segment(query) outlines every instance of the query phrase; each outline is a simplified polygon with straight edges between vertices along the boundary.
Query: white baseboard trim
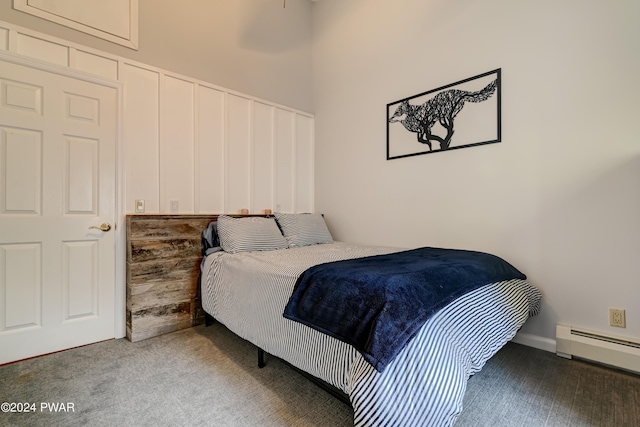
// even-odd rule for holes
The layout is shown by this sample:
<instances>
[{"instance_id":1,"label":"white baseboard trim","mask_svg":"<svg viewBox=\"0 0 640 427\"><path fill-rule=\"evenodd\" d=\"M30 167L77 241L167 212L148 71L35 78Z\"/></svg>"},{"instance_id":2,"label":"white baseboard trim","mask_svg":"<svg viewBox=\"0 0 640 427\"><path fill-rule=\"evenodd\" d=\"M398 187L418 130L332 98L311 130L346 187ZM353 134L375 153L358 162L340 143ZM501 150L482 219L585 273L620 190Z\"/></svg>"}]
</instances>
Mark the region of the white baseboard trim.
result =
<instances>
[{"instance_id":1,"label":"white baseboard trim","mask_svg":"<svg viewBox=\"0 0 640 427\"><path fill-rule=\"evenodd\" d=\"M539 336L533 334L518 332L512 340L513 342L531 347L542 350L554 353L556 352L556 340Z\"/></svg>"}]
</instances>

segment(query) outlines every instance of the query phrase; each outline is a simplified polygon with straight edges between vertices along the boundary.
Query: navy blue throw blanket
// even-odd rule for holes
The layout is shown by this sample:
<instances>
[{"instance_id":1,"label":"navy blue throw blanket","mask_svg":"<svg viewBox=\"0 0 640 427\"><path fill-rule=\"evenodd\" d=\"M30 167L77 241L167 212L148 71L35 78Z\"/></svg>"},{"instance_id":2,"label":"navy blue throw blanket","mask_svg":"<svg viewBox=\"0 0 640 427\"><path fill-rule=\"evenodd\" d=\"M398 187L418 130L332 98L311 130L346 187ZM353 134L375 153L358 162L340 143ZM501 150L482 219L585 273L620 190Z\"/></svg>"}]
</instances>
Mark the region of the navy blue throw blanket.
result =
<instances>
[{"instance_id":1,"label":"navy blue throw blanket","mask_svg":"<svg viewBox=\"0 0 640 427\"><path fill-rule=\"evenodd\" d=\"M372 366L381 372L397 355L416 334L425 322L439 310L459 297L486 284L512 279L526 279L525 275L502 259L494 255L479 252L436 248L419 248L402 252L320 264L310 268L299 277L283 315L287 318L304 324L354 346Z\"/></svg>"}]
</instances>

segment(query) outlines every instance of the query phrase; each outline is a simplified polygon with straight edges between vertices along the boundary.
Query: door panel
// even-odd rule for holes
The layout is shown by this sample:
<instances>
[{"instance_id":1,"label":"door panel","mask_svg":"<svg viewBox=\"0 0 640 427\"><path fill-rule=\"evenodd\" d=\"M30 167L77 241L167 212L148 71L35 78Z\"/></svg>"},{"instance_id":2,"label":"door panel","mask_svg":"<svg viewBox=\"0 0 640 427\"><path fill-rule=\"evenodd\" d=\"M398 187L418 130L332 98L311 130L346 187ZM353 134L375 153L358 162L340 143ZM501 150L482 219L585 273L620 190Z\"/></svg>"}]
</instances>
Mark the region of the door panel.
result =
<instances>
[{"instance_id":1,"label":"door panel","mask_svg":"<svg viewBox=\"0 0 640 427\"><path fill-rule=\"evenodd\" d=\"M0 127L0 137L4 142L4 151L2 168L4 172L5 184L2 201L2 212L6 214L33 214L37 215L41 213L42 177L42 136L41 132L22 129L14 129L6 127Z\"/></svg>"},{"instance_id":2,"label":"door panel","mask_svg":"<svg viewBox=\"0 0 640 427\"><path fill-rule=\"evenodd\" d=\"M97 215L97 201L98 190L97 186L99 167L98 163L99 141L90 139L65 136L65 163L64 168L65 172L64 199L65 213L68 215Z\"/></svg>"},{"instance_id":3,"label":"door panel","mask_svg":"<svg viewBox=\"0 0 640 427\"><path fill-rule=\"evenodd\" d=\"M103 223L113 225L115 220L115 148L117 125L117 90L113 88L0 60L0 364L115 337L115 233L94 228Z\"/></svg>"},{"instance_id":4,"label":"door panel","mask_svg":"<svg viewBox=\"0 0 640 427\"><path fill-rule=\"evenodd\" d=\"M5 272L2 282L2 286L5 290L7 304L2 329L7 331L27 328L41 325L41 261L41 245L37 243L27 244L2 245L0 262Z\"/></svg>"}]
</instances>

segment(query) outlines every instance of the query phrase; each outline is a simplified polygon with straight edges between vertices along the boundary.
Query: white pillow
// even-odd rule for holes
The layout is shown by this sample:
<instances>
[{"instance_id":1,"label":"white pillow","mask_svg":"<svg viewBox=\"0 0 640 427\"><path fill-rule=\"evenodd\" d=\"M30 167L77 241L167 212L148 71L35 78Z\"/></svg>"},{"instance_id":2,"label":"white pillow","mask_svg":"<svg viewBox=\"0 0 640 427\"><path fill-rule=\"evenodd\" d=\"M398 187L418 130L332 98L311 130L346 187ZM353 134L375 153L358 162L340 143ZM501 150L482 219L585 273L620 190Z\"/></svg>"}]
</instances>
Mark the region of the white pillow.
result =
<instances>
[{"instance_id":1,"label":"white pillow","mask_svg":"<svg viewBox=\"0 0 640 427\"><path fill-rule=\"evenodd\" d=\"M317 213L289 214L276 212L274 214L279 225L290 247L298 247L319 244L333 243L333 239L321 214Z\"/></svg>"},{"instance_id":2,"label":"white pillow","mask_svg":"<svg viewBox=\"0 0 640 427\"><path fill-rule=\"evenodd\" d=\"M220 215L217 220L217 227L220 240L220 245L225 252L234 253L248 251L267 251L287 248L288 244L279 229L277 224L273 218L255 217L235 218L225 215Z\"/></svg>"}]
</instances>

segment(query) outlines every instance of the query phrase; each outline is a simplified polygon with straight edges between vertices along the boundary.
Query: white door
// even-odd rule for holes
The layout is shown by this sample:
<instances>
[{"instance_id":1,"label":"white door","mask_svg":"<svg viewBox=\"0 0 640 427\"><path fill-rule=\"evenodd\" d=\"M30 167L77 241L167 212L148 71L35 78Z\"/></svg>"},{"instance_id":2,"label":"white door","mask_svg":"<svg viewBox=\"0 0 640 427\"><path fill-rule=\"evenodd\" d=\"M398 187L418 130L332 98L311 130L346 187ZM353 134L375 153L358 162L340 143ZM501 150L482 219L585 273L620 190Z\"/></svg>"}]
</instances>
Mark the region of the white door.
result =
<instances>
[{"instance_id":1,"label":"white door","mask_svg":"<svg viewBox=\"0 0 640 427\"><path fill-rule=\"evenodd\" d=\"M115 334L115 231L106 229L115 225L115 153L117 129L117 89L0 60L0 364L112 338ZM93 227L105 224L104 231Z\"/></svg>"}]
</instances>

